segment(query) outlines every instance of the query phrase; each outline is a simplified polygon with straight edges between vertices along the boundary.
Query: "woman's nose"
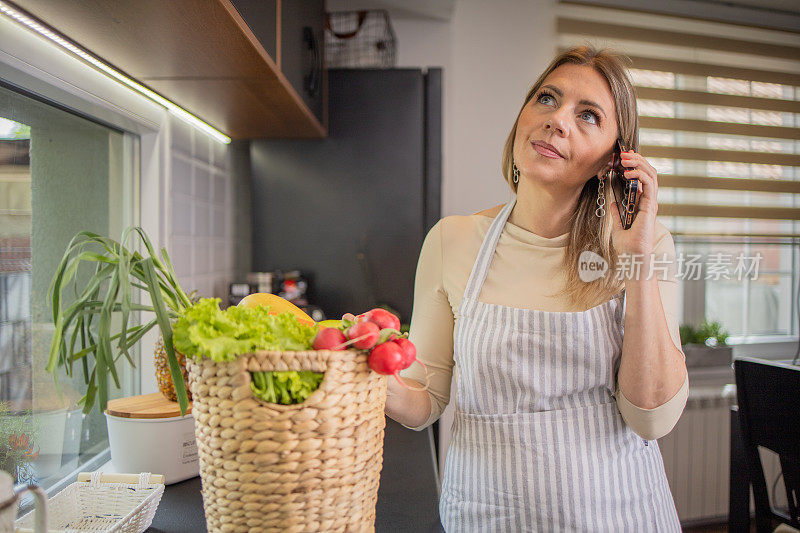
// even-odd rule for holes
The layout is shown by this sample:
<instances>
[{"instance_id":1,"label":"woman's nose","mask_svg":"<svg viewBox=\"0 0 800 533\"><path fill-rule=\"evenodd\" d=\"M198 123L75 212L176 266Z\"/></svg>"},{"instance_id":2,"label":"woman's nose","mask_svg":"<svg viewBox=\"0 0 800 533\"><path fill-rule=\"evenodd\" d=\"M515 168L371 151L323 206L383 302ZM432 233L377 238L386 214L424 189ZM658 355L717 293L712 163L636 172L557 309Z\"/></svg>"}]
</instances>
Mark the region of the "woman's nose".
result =
<instances>
[{"instance_id":1,"label":"woman's nose","mask_svg":"<svg viewBox=\"0 0 800 533\"><path fill-rule=\"evenodd\" d=\"M561 135L565 135L568 131L568 125L566 120L558 113L554 113L548 120L545 125L546 129L554 129L558 131Z\"/></svg>"}]
</instances>

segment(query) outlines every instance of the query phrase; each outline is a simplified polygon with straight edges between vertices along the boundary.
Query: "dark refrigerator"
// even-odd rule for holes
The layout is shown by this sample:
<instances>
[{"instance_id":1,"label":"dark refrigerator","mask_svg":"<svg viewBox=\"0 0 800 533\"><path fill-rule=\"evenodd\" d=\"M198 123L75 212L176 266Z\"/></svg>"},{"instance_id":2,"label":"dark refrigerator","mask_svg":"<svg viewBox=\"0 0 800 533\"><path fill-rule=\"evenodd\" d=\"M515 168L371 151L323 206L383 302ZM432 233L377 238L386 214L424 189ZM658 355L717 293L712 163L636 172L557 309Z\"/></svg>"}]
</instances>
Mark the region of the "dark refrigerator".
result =
<instances>
[{"instance_id":1,"label":"dark refrigerator","mask_svg":"<svg viewBox=\"0 0 800 533\"><path fill-rule=\"evenodd\" d=\"M416 265L425 234L440 217L441 187L441 116L442 68L402 68L394 69L329 69L329 137L321 140L251 140L253 271L298 270L310 276L308 301L321 307L328 318L339 318L346 312L358 314L384 303L398 310L402 323L410 323Z\"/></svg>"}]
</instances>

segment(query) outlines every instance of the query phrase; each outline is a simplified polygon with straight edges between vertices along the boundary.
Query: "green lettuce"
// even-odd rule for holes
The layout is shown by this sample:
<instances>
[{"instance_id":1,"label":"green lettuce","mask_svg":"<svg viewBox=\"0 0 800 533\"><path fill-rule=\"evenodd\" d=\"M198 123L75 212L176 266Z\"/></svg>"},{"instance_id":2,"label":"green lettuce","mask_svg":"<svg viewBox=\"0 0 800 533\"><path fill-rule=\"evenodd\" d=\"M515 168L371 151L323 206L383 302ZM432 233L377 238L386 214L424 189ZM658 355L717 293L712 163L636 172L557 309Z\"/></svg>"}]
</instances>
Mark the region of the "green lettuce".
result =
<instances>
[{"instance_id":1,"label":"green lettuce","mask_svg":"<svg viewBox=\"0 0 800 533\"><path fill-rule=\"evenodd\" d=\"M251 372L252 381L251 388L256 397L271 403L291 404L303 402L313 392L319 387L323 377L322 373L307 371L275 371L273 372Z\"/></svg>"},{"instance_id":2,"label":"green lettuce","mask_svg":"<svg viewBox=\"0 0 800 533\"><path fill-rule=\"evenodd\" d=\"M298 351L312 349L314 338L319 328L299 322L294 314L287 312L275 315L269 314L269 306L250 308L232 306L223 311L219 308L220 298L203 298L190 307L186 308L173 326L173 339L175 350L196 359L207 357L217 362L234 361L238 355L260 350ZM271 372L251 372L251 388L255 396L267 402L286 404L301 403L318 387L323 378L323 373L308 371L275 371Z\"/></svg>"},{"instance_id":3,"label":"green lettuce","mask_svg":"<svg viewBox=\"0 0 800 533\"><path fill-rule=\"evenodd\" d=\"M313 341L318 329L317 325L309 325L299 322L296 316L290 312L270 315L268 306L260 306L251 308L232 306L223 311L219 308L220 298L204 298L183 311L173 326L173 341L176 349L186 355L197 359L207 357L217 362L234 361L238 355L260 350L298 351L312 349Z\"/></svg>"}]
</instances>

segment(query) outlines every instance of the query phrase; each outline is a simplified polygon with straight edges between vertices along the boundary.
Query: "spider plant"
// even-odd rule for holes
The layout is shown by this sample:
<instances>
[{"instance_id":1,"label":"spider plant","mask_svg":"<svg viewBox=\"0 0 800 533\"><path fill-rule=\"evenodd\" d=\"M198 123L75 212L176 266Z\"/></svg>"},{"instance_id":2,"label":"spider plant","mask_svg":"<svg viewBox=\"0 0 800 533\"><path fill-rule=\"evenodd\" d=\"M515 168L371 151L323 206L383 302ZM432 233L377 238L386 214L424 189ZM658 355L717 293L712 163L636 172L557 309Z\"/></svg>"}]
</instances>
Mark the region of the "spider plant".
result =
<instances>
[{"instance_id":1,"label":"spider plant","mask_svg":"<svg viewBox=\"0 0 800 533\"><path fill-rule=\"evenodd\" d=\"M108 375L112 378L116 387L120 388L118 365L123 354L132 367L136 366L128 350L153 327L158 326L162 334L172 379L182 415L186 413L188 402L186 388L173 347L171 320L178 317L183 310L191 305L190 299L180 287L167 251L163 247L159 258L143 229L137 226L124 229L120 242L88 231L79 232L70 242L50 284L48 295L51 300L55 332L52 339L46 371L53 373L57 384L57 369L62 366L68 376L73 376L75 363L79 362L88 391L79 401L84 413L90 413L97 398L103 411L108 401ZM143 324L129 326L130 313L152 311L156 318ZM124 246L130 237L139 235L147 254L143 255ZM94 272L88 282L79 282L77 276L80 265L94 265ZM150 295L151 305L135 303L132 294L135 288ZM121 329L112 333L112 316L115 312L121 319ZM74 294L71 303L62 310L62 303L68 300L67 292L71 284Z\"/></svg>"}]
</instances>

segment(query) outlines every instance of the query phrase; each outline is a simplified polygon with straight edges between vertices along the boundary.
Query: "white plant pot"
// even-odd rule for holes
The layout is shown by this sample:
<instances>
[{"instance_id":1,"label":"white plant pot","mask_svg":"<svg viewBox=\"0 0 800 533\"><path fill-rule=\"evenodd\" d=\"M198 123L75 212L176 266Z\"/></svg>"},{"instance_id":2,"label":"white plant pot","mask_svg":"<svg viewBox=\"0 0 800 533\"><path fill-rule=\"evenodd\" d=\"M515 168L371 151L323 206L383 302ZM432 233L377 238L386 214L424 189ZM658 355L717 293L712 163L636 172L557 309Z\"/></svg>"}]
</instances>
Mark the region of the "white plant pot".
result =
<instances>
[{"instance_id":1,"label":"white plant pot","mask_svg":"<svg viewBox=\"0 0 800 533\"><path fill-rule=\"evenodd\" d=\"M194 428L194 417L190 414L180 417L148 419L119 417L106 413L111 459L114 470L121 473L135 473L148 472L165 475L165 484L170 484L185 480L199 475L199 463Z\"/></svg>"},{"instance_id":2,"label":"white plant pot","mask_svg":"<svg viewBox=\"0 0 800 533\"><path fill-rule=\"evenodd\" d=\"M80 449L83 418L83 414L81 409L74 409L66 413L64 440L62 455L65 461L62 466L66 466L68 470L75 470L78 466L78 457Z\"/></svg>"},{"instance_id":3,"label":"white plant pot","mask_svg":"<svg viewBox=\"0 0 800 533\"><path fill-rule=\"evenodd\" d=\"M39 454L36 460L31 463L36 477L39 481L58 474L61 468L67 413L65 407L54 411L35 413L33 417L39 428L39 438L37 443Z\"/></svg>"}]
</instances>

